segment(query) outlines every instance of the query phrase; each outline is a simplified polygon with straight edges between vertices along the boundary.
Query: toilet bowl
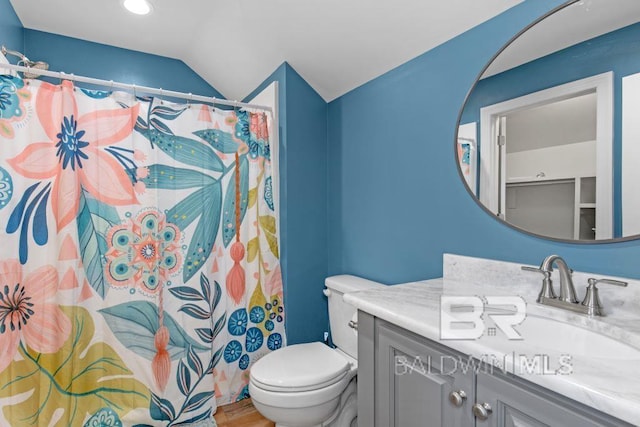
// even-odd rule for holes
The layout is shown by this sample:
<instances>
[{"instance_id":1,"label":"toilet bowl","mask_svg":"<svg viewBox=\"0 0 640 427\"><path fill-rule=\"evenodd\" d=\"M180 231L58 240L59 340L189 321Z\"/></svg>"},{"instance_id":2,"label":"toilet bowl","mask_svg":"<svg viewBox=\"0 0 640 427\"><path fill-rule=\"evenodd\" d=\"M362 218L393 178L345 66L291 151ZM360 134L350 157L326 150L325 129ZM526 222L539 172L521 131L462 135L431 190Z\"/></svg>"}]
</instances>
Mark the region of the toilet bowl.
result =
<instances>
[{"instance_id":1,"label":"toilet bowl","mask_svg":"<svg viewBox=\"0 0 640 427\"><path fill-rule=\"evenodd\" d=\"M326 288L324 292L328 298L330 325L336 349L319 342L292 345L272 352L256 362L250 370L249 393L256 408L263 416L275 422L277 427L355 427L357 415L356 394L357 352L356 309L342 301L343 293L375 288L383 285L352 276L336 276L325 279Z\"/></svg>"}]
</instances>

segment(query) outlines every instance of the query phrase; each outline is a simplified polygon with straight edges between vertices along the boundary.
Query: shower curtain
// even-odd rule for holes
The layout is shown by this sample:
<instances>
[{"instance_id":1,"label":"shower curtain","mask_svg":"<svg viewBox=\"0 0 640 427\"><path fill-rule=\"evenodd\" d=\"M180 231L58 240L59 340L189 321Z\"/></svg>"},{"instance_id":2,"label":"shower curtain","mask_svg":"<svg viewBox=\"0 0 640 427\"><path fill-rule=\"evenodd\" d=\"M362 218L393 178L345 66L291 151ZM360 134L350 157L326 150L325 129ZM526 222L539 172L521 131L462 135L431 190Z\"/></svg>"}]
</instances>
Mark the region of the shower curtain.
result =
<instances>
[{"instance_id":1,"label":"shower curtain","mask_svg":"<svg viewBox=\"0 0 640 427\"><path fill-rule=\"evenodd\" d=\"M216 425L211 416L217 405L248 397L248 373L252 362L284 345L284 310L273 195L268 115L241 110L223 111L204 105L179 104L117 92L82 90L66 80L59 85L0 75L0 329L0 426L175 426Z\"/></svg>"}]
</instances>

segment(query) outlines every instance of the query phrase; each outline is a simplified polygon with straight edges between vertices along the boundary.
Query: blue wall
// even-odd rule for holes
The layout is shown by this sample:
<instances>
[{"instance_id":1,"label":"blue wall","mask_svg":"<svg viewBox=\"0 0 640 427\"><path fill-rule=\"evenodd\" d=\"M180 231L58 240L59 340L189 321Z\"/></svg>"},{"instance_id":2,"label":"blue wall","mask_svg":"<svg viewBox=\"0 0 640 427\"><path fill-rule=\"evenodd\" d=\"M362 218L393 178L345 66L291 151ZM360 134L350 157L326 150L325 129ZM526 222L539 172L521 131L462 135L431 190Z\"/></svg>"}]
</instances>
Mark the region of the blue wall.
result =
<instances>
[{"instance_id":1,"label":"blue wall","mask_svg":"<svg viewBox=\"0 0 640 427\"><path fill-rule=\"evenodd\" d=\"M573 81L610 71L614 71L614 211L615 237L620 237L622 232L621 190L622 134L622 78L640 71L640 44L636 41L640 40L640 24L635 24L587 41L512 69L480 81L471 94L463 112L461 123L479 122L480 108L486 106Z\"/></svg>"},{"instance_id":2,"label":"blue wall","mask_svg":"<svg viewBox=\"0 0 640 427\"><path fill-rule=\"evenodd\" d=\"M222 98L224 97L184 63L179 60L164 57L63 36L29 29L24 29L25 53L30 59L36 61L40 60L48 62L51 70L138 85ZM84 88L88 85L79 84Z\"/></svg>"},{"instance_id":3,"label":"blue wall","mask_svg":"<svg viewBox=\"0 0 640 427\"><path fill-rule=\"evenodd\" d=\"M0 0L0 46L3 45L8 49L23 52L24 50L23 31L23 27L12 6L9 0ZM12 57L8 57L9 61L13 63L17 63L17 58Z\"/></svg>"},{"instance_id":4,"label":"blue wall","mask_svg":"<svg viewBox=\"0 0 640 427\"><path fill-rule=\"evenodd\" d=\"M246 99L250 99L274 81L279 81L280 169L280 196L281 258L284 286L285 302L287 306L286 325L287 338L290 344L321 340L323 332L328 330L328 317L326 299L322 292L327 271L327 130L327 104L289 64L285 63Z\"/></svg>"},{"instance_id":5,"label":"blue wall","mask_svg":"<svg viewBox=\"0 0 640 427\"><path fill-rule=\"evenodd\" d=\"M551 253L559 253L575 269L639 278L640 241L587 245L550 242L515 231L484 212L468 194L458 174L454 151L454 141L457 118L467 92L484 66L498 49L523 27L563 2L559 0L538 0L525 2L330 103L329 108L329 185L328 192L329 214L329 274L350 273L389 283L395 283L440 276L442 272L442 256L444 252L535 264Z\"/></svg>"}]
</instances>

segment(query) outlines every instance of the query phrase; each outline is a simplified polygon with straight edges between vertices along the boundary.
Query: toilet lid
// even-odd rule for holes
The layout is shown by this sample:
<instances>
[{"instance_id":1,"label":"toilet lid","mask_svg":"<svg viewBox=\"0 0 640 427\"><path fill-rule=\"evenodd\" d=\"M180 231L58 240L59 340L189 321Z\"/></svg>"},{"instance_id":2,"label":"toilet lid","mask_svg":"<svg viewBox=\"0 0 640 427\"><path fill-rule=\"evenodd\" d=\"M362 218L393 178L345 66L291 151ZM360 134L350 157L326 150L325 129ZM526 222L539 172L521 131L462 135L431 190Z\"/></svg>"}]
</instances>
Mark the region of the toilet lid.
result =
<instances>
[{"instance_id":1,"label":"toilet lid","mask_svg":"<svg viewBox=\"0 0 640 427\"><path fill-rule=\"evenodd\" d=\"M319 342L312 343L292 345L278 350L265 356L256 362L251 369L251 379L268 389L286 389L311 390L334 383L343 377L350 370L350 362L334 350Z\"/></svg>"}]
</instances>

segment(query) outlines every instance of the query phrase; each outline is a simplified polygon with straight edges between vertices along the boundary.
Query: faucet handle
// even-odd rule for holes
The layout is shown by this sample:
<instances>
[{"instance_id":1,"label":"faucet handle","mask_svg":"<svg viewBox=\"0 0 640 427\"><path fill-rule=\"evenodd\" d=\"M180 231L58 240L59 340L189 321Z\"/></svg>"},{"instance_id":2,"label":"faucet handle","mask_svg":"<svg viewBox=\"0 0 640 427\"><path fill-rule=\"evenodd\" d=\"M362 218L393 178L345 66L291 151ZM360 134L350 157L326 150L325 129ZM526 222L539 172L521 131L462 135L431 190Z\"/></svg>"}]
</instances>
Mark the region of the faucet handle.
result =
<instances>
[{"instance_id":1,"label":"faucet handle","mask_svg":"<svg viewBox=\"0 0 640 427\"><path fill-rule=\"evenodd\" d=\"M554 291L551 278L551 271L540 268L533 267L527 266L521 266L522 271L527 271L540 273L544 276L541 290L536 301L540 303L544 299L556 299L557 297Z\"/></svg>"},{"instance_id":2,"label":"faucet handle","mask_svg":"<svg viewBox=\"0 0 640 427\"><path fill-rule=\"evenodd\" d=\"M545 275L549 272L539 267L521 266L521 269L524 271L537 272Z\"/></svg>"},{"instance_id":3,"label":"faucet handle","mask_svg":"<svg viewBox=\"0 0 640 427\"><path fill-rule=\"evenodd\" d=\"M599 283L607 284L612 285L623 287L627 287L628 286L628 282L621 281L612 279L601 279L589 278L588 280L589 286L594 286Z\"/></svg>"},{"instance_id":4,"label":"faucet handle","mask_svg":"<svg viewBox=\"0 0 640 427\"><path fill-rule=\"evenodd\" d=\"M587 313L591 316L603 316L602 307L599 297L598 288L595 286L599 283L625 287L629 284L627 282L610 279L603 279L589 278L585 297L581 304L587 308Z\"/></svg>"}]
</instances>

